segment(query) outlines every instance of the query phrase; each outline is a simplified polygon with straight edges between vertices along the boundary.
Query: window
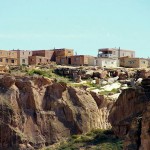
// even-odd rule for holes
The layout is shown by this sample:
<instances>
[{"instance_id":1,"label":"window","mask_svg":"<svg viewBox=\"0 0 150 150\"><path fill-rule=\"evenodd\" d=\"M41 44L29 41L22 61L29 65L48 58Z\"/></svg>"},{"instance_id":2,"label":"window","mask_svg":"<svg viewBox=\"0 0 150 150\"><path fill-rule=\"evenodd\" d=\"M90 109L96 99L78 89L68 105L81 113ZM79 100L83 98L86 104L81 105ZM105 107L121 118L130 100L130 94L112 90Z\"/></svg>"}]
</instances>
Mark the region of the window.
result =
<instances>
[{"instance_id":1,"label":"window","mask_svg":"<svg viewBox=\"0 0 150 150\"><path fill-rule=\"evenodd\" d=\"M6 59L6 63L8 63L8 59Z\"/></svg>"},{"instance_id":2,"label":"window","mask_svg":"<svg viewBox=\"0 0 150 150\"><path fill-rule=\"evenodd\" d=\"M75 57L74 60L75 61L79 61L79 57Z\"/></svg>"},{"instance_id":3,"label":"window","mask_svg":"<svg viewBox=\"0 0 150 150\"><path fill-rule=\"evenodd\" d=\"M133 63L136 61L132 60L128 62L131 64L135 64Z\"/></svg>"},{"instance_id":4,"label":"window","mask_svg":"<svg viewBox=\"0 0 150 150\"><path fill-rule=\"evenodd\" d=\"M61 61L63 63L65 63L65 59L62 58Z\"/></svg>"},{"instance_id":5,"label":"window","mask_svg":"<svg viewBox=\"0 0 150 150\"><path fill-rule=\"evenodd\" d=\"M0 58L0 62L3 62L2 59L3 58Z\"/></svg>"},{"instance_id":6,"label":"window","mask_svg":"<svg viewBox=\"0 0 150 150\"><path fill-rule=\"evenodd\" d=\"M23 54L24 56L24 51Z\"/></svg>"},{"instance_id":7,"label":"window","mask_svg":"<svg viewBox=\"0 0 150 150\"><path fill-rule=\"evenodd\" d=\"M22 59L22 63L25 63L25 59Z\"/></svg>"},{"instance_id":8,"label":"window","mask_svg":"<svg viewBox=\"0 0 150 150\"><path fill-rule=\"evenodd\" d=\"M11 59L11 63L14 63L14 59Z\"/></svg>"},{"instance_id":9,"label":"window","mask_svg":"<svg viewBox=\"0 0 150 150\"><path fill-rule=\"evenodd\" d=\"M39 59L39 63L40 62L43 60Z\"/></svg>"},{"instance_id":10,"label":"window","mask_svg":"<svg viewBox=\"0 0 150 150\"><path fill-rule=\"evenodd\" d=\"M48 62L49 62L48 58L47 61Z\"/></svg>"}]
</instances>

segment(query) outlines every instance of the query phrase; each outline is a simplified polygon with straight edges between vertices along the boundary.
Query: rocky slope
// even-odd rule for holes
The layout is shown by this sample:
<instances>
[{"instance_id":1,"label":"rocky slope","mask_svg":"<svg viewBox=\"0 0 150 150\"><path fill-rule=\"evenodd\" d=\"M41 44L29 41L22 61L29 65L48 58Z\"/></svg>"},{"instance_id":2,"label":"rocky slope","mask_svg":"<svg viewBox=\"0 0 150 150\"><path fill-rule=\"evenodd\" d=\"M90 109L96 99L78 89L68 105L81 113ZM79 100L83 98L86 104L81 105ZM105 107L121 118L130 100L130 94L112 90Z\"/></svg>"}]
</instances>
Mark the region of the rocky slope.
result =
<instances>
[{"instance_id":1,"label":"rocky slope","mask_svg":"<svg viewBox=\"0 0 150 150\"><path fill-rule=\"evenodd\" d=\"M43 147L54 143L73 134L78 134L87 132L94 128L99 128L106 129L110 127L108 120L109 111L114 103L104 99L105 98L94 93L90 93L84 90L70 87L63 83L57 83L47 78L39 77L15 77L7 75L8 76L1 76L0 79L0 149L18 149L22 150L31 149L39 149Z\"/></svg>"},{"instance_id":2,"label":"rocky slope","mask_svg":"<svg viewBox=\"0 0 150 150\"><path fill-rule=\"evenodd\" d=\"M127 150L139 150L137 149L144 150L149 150L150 148L150 79L145 79L142 81L142 85L141 87L137 87L133 89L128 89L123 91L116 102L113 106L111 112L110 110L109 121L110 121L114 131L115 131L115 134L124 139L125 139L124 145L124 149Z\"/></svg>"}]
</instances>

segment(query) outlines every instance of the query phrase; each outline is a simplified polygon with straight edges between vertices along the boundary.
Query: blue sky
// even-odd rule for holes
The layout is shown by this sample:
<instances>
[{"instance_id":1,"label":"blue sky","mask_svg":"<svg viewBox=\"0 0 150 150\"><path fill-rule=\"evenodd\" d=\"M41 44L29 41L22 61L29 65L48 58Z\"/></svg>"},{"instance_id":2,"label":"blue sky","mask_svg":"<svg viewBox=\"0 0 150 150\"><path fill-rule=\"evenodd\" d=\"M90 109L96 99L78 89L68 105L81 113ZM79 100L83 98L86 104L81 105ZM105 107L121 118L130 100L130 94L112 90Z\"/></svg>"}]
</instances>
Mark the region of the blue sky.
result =
<instances>
[{"instance_id":1,"label":"blue sky","mask_svg":"<svg viewBox=\"0 0 150 150\"><path fill-rule=\"evenodd\" d=\"M123 49L127 49L136 50L136 57L150 57L150 0L0 0L0 49L34 49L50 49L55 48L73 48L77 54L89 54L95 56L97 55L97 50L100 48L111 47L119 47L119 46Z\"/></svg>"}]
</instances>

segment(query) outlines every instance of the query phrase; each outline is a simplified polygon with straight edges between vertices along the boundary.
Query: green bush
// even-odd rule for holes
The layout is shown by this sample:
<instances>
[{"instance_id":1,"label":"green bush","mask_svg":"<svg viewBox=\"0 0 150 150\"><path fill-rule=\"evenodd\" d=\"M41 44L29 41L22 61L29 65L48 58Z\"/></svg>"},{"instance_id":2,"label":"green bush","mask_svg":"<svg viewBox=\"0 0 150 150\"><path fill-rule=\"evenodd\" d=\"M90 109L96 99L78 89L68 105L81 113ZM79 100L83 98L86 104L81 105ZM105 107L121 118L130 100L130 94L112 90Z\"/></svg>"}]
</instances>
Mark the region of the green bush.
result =
<instances>
[{"instance_id":1,"label":"green bush","mask_svg":"<svg viewBox=\"0 0 150 150\"><path fill-rule=\"evenodd\" d=\"M112 130L108 130L96 129L84 135L74 135L68 140L64 143L60 144L62 145L56 150L74 150L82 148L88 149L89 147L92 150L100 149L103 150L122 150L123 148L122 140L119 139L115 136L113 131Z\"/></svg>"},{"instance_id":2,"label":"green bush","mask_svg":"<svg viewBox=\"0 0 150 150\"><path fill-rule=\"evenodd\" d=\"M34 75L35 74L40 75L45 77L49 77L47 78L51 77L51 72L43 70L37 70L33 69L33 70L28 71L28 75Z\"/></svg>"}]
</instances>

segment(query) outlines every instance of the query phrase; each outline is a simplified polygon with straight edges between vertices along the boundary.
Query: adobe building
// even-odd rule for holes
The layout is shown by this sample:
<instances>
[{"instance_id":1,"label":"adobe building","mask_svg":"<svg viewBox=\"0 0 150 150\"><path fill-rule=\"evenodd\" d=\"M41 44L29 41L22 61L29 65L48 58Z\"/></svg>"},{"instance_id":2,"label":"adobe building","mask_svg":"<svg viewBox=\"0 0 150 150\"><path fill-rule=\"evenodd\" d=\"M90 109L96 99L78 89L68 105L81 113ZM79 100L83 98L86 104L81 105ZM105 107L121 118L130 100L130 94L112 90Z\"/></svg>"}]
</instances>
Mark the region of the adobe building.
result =
<instances>
[{"instance_id":1,"label":"adobe building","mask_svg":"<svg viewBox=\"0 0 150 150\"><path fill-rule=\"evenodd\" d=\"M40 56L45 57L49 59L49 61L55 61L55 55L54 50L35 50L37 51L32 51L32 56Z\"/></svg>"},{"instance_id":2,"label":"adobe building","mask_svg":"<svg viewBox=\"0 0 150 150\"><path fill-rule=\"evenodd\" d=\"M94 57L93 56L85 55L77 55L69 57L71 58L71 65L82 66L82 65L89 66L93 66L94 64Z\"/></svg>"},{"instance_id":3,"label":"adobe building","mask_svg":"<svg viewBox=\"0 0 150 150\"><path fill-rule=\"evenodd\" d=\"M95 65L97 66L109 68L114 68L119 67L119 62L118 58L95 58Z\"/></svg>"},{"instance_id":4,"label":"adobe building","mask_svg":"<svg viewBox=\"0 0 150 150\"><path fill-rule=\"evenodd\" d=\"M50 59L42 56L29 56L28 59L29 63L28 61L29 65L36 65L47 64L51 62Z\"/></svg>"},{"instance_id":5,"label":"adobe building","mask_svg":"<svg viewBox=\"0 0 150 150\"><path fill-rule=\"evenodd\" d=\"M61 65L71 65L72 64L71 61L71 56L75 55L74 54L74 50L73 49L69 49L64 48L60 49L54 49L55 57L56 64Z\"/></svg>"},{"instance_id":6,"label":"adobe building","mask_svg":"<svg viewBox=\"0 0 150 150\"><path fill-rule=\"evenodd\" d=\"M62 49L54 49L55 57L67 57L65 56L69 57L67 56L73 56L74 54L74 50L72 49L60 48Z\"/></svg>"},{"instance_id":7,"label":"adobe building","mask_svg":"<svg viewBox=\"0 0 150 150\"><path fill-rule=\"evenodd\" d=\"M69 56L70 57L65 56L67 57L58 56L57 58L56 56L56 64L61 65L71 65L71 57Z\"/></svg>"},{"instance_id":8,"label":"adobe building","mask_svg":"<svg viewBox=\"0 0 150 150\"><path fill-rule=\"evenodd\" d=\"M28 65L28 57L31 56L32 56L32 51L24 50L12 50L13 52L17 52L17 58L18 60L17 65Z\"/></svg>"},{"instance_id":9,"label":"adobe building","mask_svg":"<svg viewBox=\"0 0 150 150\"><path fill-rule=\"evenodd\" d=\"M147 68L148 66L148 61L146 59L142 58L135 58L123 57L121 58L120 59L120 66L122 67L137 68Z\"/></svg>"},{"instance_id":10,"label":"adobe building","mask_svg":"<svg viewBox=\"0 0 150 150\"><path fill-rule=\"evenodd\" d=\"M18 52L5 50L0 50L0 65L17 65L18 64L17 53Z\"/></svg>"},{"instance_id":11,"label":"adobe building","mask_svg":"<svg viewBox=\"0 0 150 150\"><path fill-rule=\"evenodd\" d=\"M94 60L95 60L93 56L83 55L73 55L75 56L71 56L61 57L62 56L56 57L56 64L61 65L69 65L80 66L84 65L89 66L93 66L94 64Z\"/></svg>"},{"instance_id":12,"label":"adobe building","mask_svg":"<svg viewBox=\"0 0 150 150\"><path fill-rule=\"evenodd\" d=\"M114 48L101 48L103 49L99 49L98 52L98 57L105 58L118 58L127 56L133 58L135 57L135 51L131 50L126 50L122 49L118 48L120 49Z\"/></svg>"}]
</instances>

